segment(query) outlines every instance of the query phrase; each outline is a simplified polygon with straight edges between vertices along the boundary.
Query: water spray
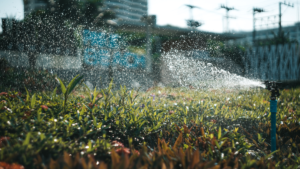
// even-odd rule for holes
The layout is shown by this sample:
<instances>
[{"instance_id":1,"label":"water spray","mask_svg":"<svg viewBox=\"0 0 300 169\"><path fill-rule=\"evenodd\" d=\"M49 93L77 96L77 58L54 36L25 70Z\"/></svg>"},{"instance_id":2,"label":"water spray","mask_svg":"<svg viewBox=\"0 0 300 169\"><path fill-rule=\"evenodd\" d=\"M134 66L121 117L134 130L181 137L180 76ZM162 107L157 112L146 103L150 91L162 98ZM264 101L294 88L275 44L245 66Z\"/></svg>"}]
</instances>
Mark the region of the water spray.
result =
<instances>
[{"instance_id":1,"label":"water spray","mask_svg":"<svg viewBox=\"0 0 300 169\"><path fill-rule=\"evenodd\" d=\"M185 87L189 87L191 86L197 89L203 88L214 89L227 89L231 88L238 89L245 89L253 87L260 87L265 88L265 85L260 81L246 78L236 74L230 72L220 68L216 66L218 62L228 67L234 67L235 65L230 62L226 62L226 60L216 60L212 59L207 56L203 57L203 54L198 54L199 50L192 53L195 54L195 57L189 57L189 53L180 51L174 49L166 53L162 56L163 64L164 71L169 73L170 77L165 77L170 79L168 83L178 84L180 86ZM212 62L217 63L214 65ZM197 59L197 57L200 58L202 59Z\"/></svg>"},{"instance_id":2,"label":"water spray","mask_svg":"<svg viewBox=\"0 0 300 169\"><path fill-rule=\"evenodd\" d=\"M270 91L271 92L270 101L271 120L271 152L274 152L276 149L276 120L277 106L277 102L276 98L280 96L279 89L279 84L281 84L281 83L273 81L265 81L266 89Z\"/></svg>"}]
</instances>

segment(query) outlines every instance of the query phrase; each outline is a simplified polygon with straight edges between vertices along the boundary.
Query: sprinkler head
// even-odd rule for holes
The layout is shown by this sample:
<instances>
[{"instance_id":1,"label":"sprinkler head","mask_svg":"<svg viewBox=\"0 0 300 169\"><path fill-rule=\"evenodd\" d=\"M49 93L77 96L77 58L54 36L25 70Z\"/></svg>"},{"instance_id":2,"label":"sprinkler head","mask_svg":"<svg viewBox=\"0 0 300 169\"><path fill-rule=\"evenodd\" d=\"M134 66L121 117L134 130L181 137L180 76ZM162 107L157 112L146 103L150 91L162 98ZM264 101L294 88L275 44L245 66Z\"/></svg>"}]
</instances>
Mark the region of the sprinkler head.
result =
<instances>
[{"instance_id":1,"label":"sprinkler head","mask_svg":"<svg viewBox=\"0 0 300 169\"><path fill-rule=\"evenodd\" d=\"M280 96L279 89L279 88L283 88L281 86L282 83L281 82L269 81L265 81L264 84L266 85L266 89L270 91L271 93L271 100L275 100L277 99L275 98Z\"/></svg>"}]
</instances>

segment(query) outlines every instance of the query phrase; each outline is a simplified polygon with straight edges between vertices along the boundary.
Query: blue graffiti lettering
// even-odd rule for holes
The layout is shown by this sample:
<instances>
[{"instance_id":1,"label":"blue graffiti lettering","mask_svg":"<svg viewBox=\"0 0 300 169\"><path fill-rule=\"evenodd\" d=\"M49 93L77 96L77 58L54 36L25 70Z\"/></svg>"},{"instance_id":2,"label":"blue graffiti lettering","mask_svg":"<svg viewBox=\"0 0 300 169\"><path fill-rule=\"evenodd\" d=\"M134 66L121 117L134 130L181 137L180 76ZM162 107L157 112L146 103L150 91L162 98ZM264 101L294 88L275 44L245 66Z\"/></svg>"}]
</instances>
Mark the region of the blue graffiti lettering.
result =
<instances>
[{"instance_id":1,"label":"blue graffiti lettering","mask_svg":"<svg viewBox=\"0 0 300 169\"><path fill-rule=\"evenodd\" d=\"M104 33L91 31L87 30L83 30L82 34L83 36L83 43L85 46L84 53L83 51L84 58L83 60L85 64L92 66L96 66L107 67L110 65L110 58L112 55L112 66L119 66L131 69L140 68L144 68L146 67L146 63L145 56L138 55L134 53L126 52L122 54L120 51L118 51L114 50L119 48L119 42L121 41L121 37L119 35L115 34L111 35L107 35Z\"/></svg>"}]
</instances>

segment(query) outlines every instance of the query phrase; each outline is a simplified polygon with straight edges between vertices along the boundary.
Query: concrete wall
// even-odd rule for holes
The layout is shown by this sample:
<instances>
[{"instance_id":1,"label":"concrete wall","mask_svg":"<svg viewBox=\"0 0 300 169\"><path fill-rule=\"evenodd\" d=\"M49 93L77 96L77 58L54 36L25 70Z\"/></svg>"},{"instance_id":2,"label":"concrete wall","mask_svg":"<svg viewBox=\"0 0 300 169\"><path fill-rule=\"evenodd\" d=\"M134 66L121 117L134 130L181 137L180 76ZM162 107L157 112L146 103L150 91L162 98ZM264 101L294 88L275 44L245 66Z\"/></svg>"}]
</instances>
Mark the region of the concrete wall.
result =
<instances>
[{"instance_id":1,"label":"concrete wall","mask_svg":"<svg viewBox=\"0 0 300 169\"><path fill-rule=\"evenodd\" d=\"M11 66L16 67L20 67L29 68L29 63L27 55L23 53L12 51L0 51L0 58L4 58L9 62Z\"/></svg>"},{"instance_id":2,"label":"concrete wall","mask_svg":"<svg viewBox=\"0 0 300 169\"><path fill-rule=\"evenodd\" d=\"M109 83L108 69L99 67L87 68L86 69L82 67L82 57L79 53L77 56L62 56L45 54L41 54L37 56L36 67L39 69L44 69L48 70L59 77L69 81L78 74L84 75L84 79L94 86L103 87L107 87ZM154 85L154 77L152 73L148 73L142 69L135 69L135 70L123 68L121 69L113 68L113 78L115 86L118 88L122 85L126 85L127 88L137 88L141 87L142 90L146 90ZM6 58L13 67L24 68L29 68L28 56L24 53L8 51L0 51L0 58Z\"/></svg>"},{"instance_id":3,"label":"concrete wall","mask_svg":"<svg viewBox=\"0 0 300 169\"><path fill-rule=\"evenodd\" d=\"M72 69L82 69L82 63L80 55L74 56L65 56L46 54L38 54L37 57L36 64L36 68L53 69L61 69L65 70ZM14 67L29 67L28 56L24 53L12 51L0 51L0 58L4 58Z\"/></svg>"},{"instance_id":4,"label":"concrete wall","mask_svg":"<svg viewBox=\"0 0 300 169\"><path fill-rule=\"evenodd\" d=\"M52 55L42 54L37 57L36 65L37 63L37 68L44 68L49 69L49 68L66 70L71 69L82 69L82 61L80 55L76 56L68 56Z\"/></svg>"}]
</instances>

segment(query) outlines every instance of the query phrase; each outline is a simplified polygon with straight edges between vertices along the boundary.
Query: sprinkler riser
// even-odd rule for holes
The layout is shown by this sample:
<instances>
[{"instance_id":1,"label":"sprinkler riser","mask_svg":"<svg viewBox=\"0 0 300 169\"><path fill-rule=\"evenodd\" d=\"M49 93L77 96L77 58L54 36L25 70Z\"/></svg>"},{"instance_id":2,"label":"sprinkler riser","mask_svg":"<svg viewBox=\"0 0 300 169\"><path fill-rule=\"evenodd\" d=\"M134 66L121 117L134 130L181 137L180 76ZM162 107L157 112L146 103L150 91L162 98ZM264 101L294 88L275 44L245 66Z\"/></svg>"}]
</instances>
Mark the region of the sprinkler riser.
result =
<instances>
[{"instance_id":1,"label":"sprinkler riser","mask_svg":"<svg viewBox=\"0 0 300 169\"><path fill-rule=\"evenodd\" d=\"M274 152L276 149L276 121L277 105L277 100L271 99L270 102L271 119L271 152Z\"/></svg>"},{"instance_id":2,"label":"sprinkler riser","mask_svg":"<svg viewBox=\"0 0 300 169\"><path fill-rule=\"evenodd\" d=\"M277 151L276 150L276 120L277 106L277 102L276 98L280 96L279 87L280 89L279 85L281 84L280 82L270 81L265 81L266 89L270 91L271 93L270 99L270 103L271 121L271 152Z\"/></svg>"}]
</instances>

